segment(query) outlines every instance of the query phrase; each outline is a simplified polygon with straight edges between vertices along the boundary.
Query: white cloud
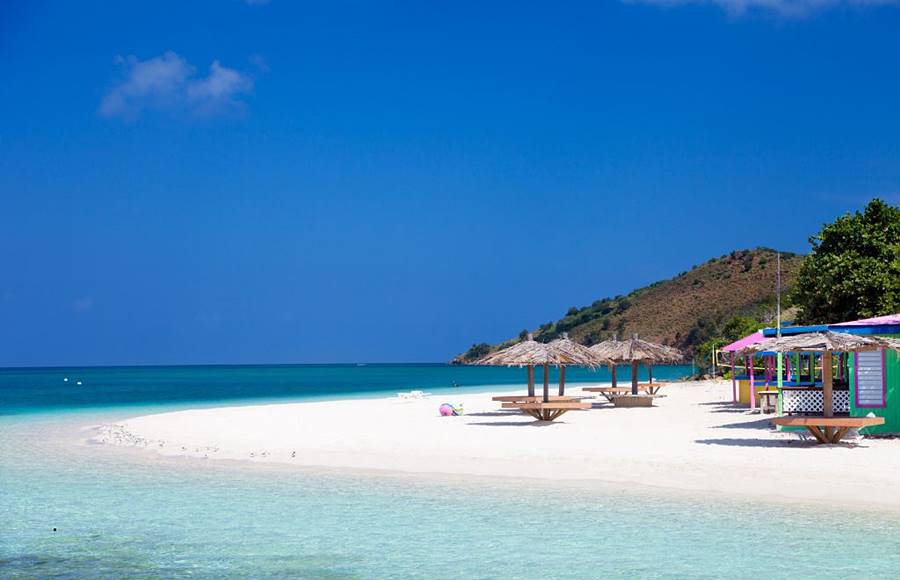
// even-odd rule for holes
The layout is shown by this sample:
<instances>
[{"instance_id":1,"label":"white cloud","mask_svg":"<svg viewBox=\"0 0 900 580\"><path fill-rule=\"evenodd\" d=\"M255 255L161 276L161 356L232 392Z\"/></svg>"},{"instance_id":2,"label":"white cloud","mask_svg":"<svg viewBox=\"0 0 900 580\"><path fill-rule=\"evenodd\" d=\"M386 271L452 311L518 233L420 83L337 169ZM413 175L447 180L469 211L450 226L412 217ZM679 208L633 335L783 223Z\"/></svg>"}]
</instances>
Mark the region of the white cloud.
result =
<instances>
[{"instance_id":1,"label":"white cloud","mask_svg":"<svg viewBox=\"0 0 900 580\"><path fill-rule=\"evenodd\" d=\"M208 76L189 82L186 87L186 93L189 101L201 111L208 113L214 113L221 110L239 107L243 104L238 96L251 92L253 88L253 81L249 76L236 70L224 67L217 60L212 63Z\"/></svg>"},{"instance_id":2,"label":"white cloud","mask_svg":"<svg viewBox=\"0 0 900 580\"><path fill-rule=\"evenodd\" d=\"M806 16L814 12L838 6L858 6L856 7L900 4L900 0L624 0L628 2L651 4L670 7L691 4L713 4L720 7L730 14L735 15L742 15L748 12L757 12L772 13L779 16L793 18Z\"/></svg>"},{"instance_id":3,"label":"white cloud","mask_svg":"<svg viewBox=\"0 0 900 580\"><path fill-rule=\"evenodd\" d=\"M244 104L240 97L253 91L254 82L249 75L221 65L218 60L213 62L207 77L196 77L196 68L176 53L169 51L162 55L145 60L140 60L133 56L116 58L116 62L124 68L123 78L109 90L100 103L99 112L104 117L117 117L129 120L135 119L145 110L162 110L204 115L216 114L240 109Z\"/></svg>"}]
</instances>

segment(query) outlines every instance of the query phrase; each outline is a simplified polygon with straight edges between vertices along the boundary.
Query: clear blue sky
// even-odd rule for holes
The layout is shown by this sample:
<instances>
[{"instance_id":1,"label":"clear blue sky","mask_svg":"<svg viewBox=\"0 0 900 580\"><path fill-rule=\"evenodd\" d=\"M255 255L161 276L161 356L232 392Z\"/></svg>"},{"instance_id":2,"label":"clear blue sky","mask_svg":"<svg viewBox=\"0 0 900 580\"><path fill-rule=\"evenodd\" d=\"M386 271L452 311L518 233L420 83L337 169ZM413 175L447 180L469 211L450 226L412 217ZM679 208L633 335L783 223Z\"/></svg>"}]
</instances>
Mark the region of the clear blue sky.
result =
<instances>
[{"instance_id":1,"label":"clear blue sky","mask_svg":"<svg viewBox=\"0 0 900 580\"><path fill-rule=\"evenodd\" d=\"M13 0L0 3L0 111L0 261L0 365L123 364L374 361L442 361L477 341L496 341L560 316L569 307L628 291L732 250L763 245L802 253L820 225L876 196L900 202L900 6L837 2L755 0L708 2L320 2L54 2Z\"/></svg>"}]
</instances>

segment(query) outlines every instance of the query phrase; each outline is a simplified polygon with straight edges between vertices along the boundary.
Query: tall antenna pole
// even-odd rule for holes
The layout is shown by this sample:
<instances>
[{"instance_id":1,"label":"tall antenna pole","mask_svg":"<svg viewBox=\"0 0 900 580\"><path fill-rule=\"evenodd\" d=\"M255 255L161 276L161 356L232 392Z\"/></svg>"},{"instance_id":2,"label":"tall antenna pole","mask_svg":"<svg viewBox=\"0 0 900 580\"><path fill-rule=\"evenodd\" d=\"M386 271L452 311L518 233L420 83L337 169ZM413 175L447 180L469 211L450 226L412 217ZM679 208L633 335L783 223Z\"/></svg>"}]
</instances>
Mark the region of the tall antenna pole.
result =
<instances>
[{"instance_id":1,"label":"tall antenna pole","mask_svg":"<svg viewBox=\"0 0 900 580\"><path fill-rule=\"evenodd\" d=\"M777 321L776 332L777 338L781 338L781 267L780 252L777 252L777 264L776 287L776 313Z\"/></svg>"}]
</instances>

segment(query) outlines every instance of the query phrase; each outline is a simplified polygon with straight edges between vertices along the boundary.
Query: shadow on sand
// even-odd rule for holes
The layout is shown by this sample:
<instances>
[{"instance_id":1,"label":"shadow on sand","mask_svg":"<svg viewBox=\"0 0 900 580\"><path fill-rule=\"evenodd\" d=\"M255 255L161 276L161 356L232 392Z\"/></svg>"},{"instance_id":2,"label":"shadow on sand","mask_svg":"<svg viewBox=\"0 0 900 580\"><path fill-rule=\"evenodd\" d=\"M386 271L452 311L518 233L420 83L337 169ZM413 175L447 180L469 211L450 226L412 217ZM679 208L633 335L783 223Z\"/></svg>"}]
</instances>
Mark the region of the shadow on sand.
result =
<instances>
[{"instance_id":1,"label":"shadow on sand","mask_svg":"<svg viewBox=\"0 0 900 580\"><path fill-rule=\"evenodd\" d=\"M748 407L730 401L724 402L715 401L717 402L707 402L699 403L700 406L715 407L709 411L712 413L747 413Z\"/></svg>"},{"instance_id":2,"label":"shadow on sand","mask_svg":"<svg viewBox=\"0 0 900 580\"><path fill-rule=\"evenodd\" d=\"M783 439L779 440L763 439L745 439L731 438L705 439L695 440L696 443L708 445L716 445L746 447L794 448L829 448L834 447L855 448L859 447L866 448L864 446L852 441L843 441L838 444L829 444L819 445L813 437L802 436L797 439Z\"/></svg>"},{"instance_id":3,"label":"shadow on sand","mask_svg":"<svg viewBox=\"0 0 900 580\"><path fill-rule=\"evenodd\" d=\"M559 424L564 424L564 422L554 421L536 421L534 420L530 421L524 420L522 421L507 421L485 422L473 422L468 425L499 427L546 427Z\"/></svg>"},{"instance_id":4,"label":"shadow on sand","mask_svg":"<svg viewBox=\"0 0 900 580\"><path fill-rule=\"evenodd\" d=\"M767 418L763 418L754 421L730 423L716 426L713 428L720 429L754 429L770 431L774 431L771 424L771 419Z\"/></svg>"},{"instance_id":5,"label":"shadow on sand","mask_svg":"<svg viewBox=\"0 0 900 580\"><path fill-rule=\"evenodd\" d=\"M510 410L492 411L479 412L475 413L466 413L465 416L474 417L506 417L518 415L520 411L513 409Z\"/></svg>"},{"instance_id":6,"label":"shadow on sand","mask_svg":"<svg viewBox=\"0 0 900 580\"><path fill-rule=\"evenodd\" d=\"M802 439L785 439L781 440L763 439L720 438L719 438L715 439L701 439L694 441L697 443L707 445L740 446L738 447L766 447L787 448L810 447L815 447L817 442L813 439L808 440Z\"/></svg>"}]
</instances>

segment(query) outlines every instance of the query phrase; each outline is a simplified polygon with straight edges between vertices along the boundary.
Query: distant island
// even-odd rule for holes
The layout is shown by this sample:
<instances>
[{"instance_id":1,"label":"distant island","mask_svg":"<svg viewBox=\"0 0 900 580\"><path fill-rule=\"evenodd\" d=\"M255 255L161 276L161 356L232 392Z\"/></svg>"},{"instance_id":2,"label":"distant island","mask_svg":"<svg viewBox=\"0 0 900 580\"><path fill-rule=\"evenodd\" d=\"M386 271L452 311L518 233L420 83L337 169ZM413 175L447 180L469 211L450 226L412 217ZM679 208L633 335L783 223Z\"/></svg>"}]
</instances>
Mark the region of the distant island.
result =
<instances>
[{"instance_id":1,"label":"distant island","mask_svg":"<svg viewBox=\"0 0 900 580\"><path fill-rule=\"evenodd\" d=\"M722 328L736 317L762 323L773 321L775 316L776 260L777 251L768 247L736 251L710 260L670 279L659 281L625 295L600 299L585 307L572 306L560 320L543 324L535 329L524 329L514 338L499 344L478 343L450 361L457 364L469 363L499 348L512 344L532 332L537 341L550 341L566 331L573 340L588 345L603 341L615 334L622 338L637 334L646 339L689 351L721 332ZM788 252L781 252L782 283L786 295L795 280L804 256Z\"/></svg>"}]
</instances>

